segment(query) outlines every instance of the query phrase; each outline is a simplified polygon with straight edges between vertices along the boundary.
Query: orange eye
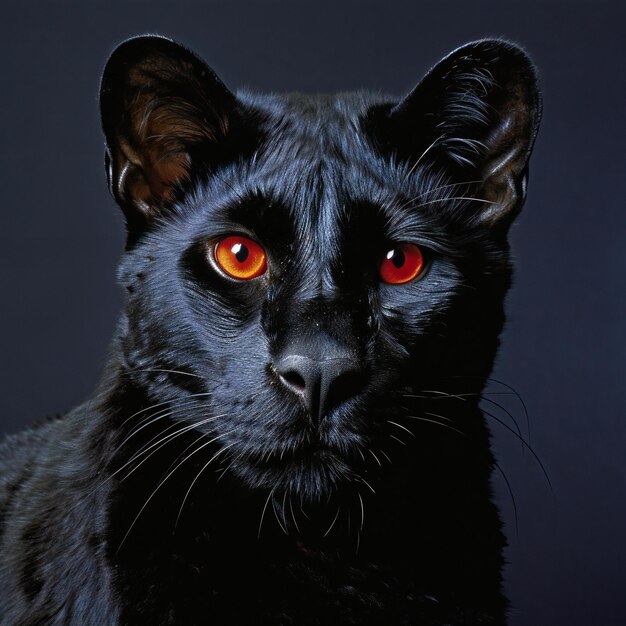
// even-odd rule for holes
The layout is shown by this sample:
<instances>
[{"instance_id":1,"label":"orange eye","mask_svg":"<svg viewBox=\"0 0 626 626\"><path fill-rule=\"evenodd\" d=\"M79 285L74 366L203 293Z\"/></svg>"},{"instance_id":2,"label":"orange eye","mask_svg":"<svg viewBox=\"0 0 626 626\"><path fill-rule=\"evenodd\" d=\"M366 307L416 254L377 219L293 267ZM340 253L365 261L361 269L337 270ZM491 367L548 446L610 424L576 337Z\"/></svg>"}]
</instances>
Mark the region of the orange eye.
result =
<instances>
[{"instance_id":1,"label":"orange eye","mask_svg":"<svg viewBox=\"0 0 626 626\"><path fill-rule=\"evenodd\" d=\"M216 244L214 251L214 256L217 264L228 276L241 280L248 280L262 275L267 269L266 255L262 247L254 241L241 235L227 236Z\"/></svg>"},{"instance_id":2,"label":"orange eye","mask_svg":"<svg viewBox=\"0 0 626 626\"><path fill-rule=\"evenodd\" d=\"M380 275L383 281L392 284L401 284L406 283L416 278L422 271L424 264L423 256L418 246L410 243L400 243L388 251L384 256L379 269Z\"/></svg>"}]
</instances>

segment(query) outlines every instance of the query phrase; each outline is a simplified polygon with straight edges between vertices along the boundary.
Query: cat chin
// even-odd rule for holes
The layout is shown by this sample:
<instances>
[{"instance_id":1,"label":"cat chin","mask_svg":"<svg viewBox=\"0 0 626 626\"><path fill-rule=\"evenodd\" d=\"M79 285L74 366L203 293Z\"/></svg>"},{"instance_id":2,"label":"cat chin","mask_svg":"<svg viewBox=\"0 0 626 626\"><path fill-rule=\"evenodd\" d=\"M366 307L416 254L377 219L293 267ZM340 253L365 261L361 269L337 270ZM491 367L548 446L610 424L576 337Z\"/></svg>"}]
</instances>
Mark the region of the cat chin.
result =
<instances>
[{"instance_id":1,"label":"cat chin","mask_svg":"<svg viewBox=\"0 0 626 626\"><path fill-rule=\"evenodd\" d=\"M292 453L288 456L279 452L267 454L250 454L241 462L232 466L231 471L251 489L271 490L277 493L286 493L303 502L314 504L326 499L339 491L345 490L358 476L350 464L335 452L328 449L319 449L299 454Z\"/></svg>"}]
</instances>

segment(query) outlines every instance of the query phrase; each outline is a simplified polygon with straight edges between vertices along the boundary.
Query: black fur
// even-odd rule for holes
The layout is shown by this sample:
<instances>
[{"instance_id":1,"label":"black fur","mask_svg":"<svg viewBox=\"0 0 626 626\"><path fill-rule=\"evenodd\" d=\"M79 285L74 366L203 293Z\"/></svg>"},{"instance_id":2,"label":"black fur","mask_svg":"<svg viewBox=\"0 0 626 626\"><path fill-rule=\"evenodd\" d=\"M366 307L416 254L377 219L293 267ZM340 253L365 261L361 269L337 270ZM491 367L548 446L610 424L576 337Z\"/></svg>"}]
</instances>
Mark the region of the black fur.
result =
<instances>
[{"instance_id":1,"label":"black fur","mask_svg":"<svg viewBox=\"0 0 626 626\"><path fill-rule=\"evenodd\" d=\"M362 93L328 96L232 94L200 59L168 39L146 36L123 43L110 58L102 82L101 105L111 191L126 214L129 236L118 277L128 294L102 383L91 399L68 414L5 440L0 447L0 624L504 624L507 603L501 591L503 534L489 488L494 464L479 399L491 369L503 323L503 299L512 279L506 231L524 201L529 157L541 113L534 68L521 49L501 40L477 41L450 54L403 100ZM281 358L303 352L317 359L332 353L348 354L352 373L331 389L323 412L311 409L276 371ZM210 259L211 244L228 233L241 233L260 242L268 254L268 272L248 282L222 276ZM397 242L412 242L424 251L427 267L417 279L402 285L384 284L377 273L381 257Z\"/></svg>"}]
</instances>

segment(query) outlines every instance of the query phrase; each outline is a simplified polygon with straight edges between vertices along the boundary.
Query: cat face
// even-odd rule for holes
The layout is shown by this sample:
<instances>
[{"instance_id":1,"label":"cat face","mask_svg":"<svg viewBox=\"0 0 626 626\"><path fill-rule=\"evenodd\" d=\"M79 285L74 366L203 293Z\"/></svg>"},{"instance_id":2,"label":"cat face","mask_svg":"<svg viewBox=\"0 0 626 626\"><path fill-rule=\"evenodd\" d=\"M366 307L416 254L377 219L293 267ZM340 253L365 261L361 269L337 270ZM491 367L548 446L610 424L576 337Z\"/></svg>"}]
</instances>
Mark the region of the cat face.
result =
<instances>
[{"instance_id":1,"label":"cat face","mask_svg":"<svg viewBox=\"0 0 626 626\"><path fill-rule=\"evenodd\" d=\"M112 192L126 214L129 235L127 251L120 267L120 280L128 292L122 345L126 372L156 402L172 402L174 418L202 433L214 456L250 488L281 489L310 500L319 500L370 472L391 438L400 439L415 428L409 400L434 389L451 389L451 381L469 375L479 389L491 366L502 321L502 299L510 281L506 233L524 198L528 158L539 119L539 104L532 65L520 50L506 43L486 40L459 49L435 67L410 95L399 101L361 93L329 97L232 95L203 62L170 40L148 36L125 42L111 57L102 82L102 115L107 144L107 166Z\"/></svg>"}]
</instances>

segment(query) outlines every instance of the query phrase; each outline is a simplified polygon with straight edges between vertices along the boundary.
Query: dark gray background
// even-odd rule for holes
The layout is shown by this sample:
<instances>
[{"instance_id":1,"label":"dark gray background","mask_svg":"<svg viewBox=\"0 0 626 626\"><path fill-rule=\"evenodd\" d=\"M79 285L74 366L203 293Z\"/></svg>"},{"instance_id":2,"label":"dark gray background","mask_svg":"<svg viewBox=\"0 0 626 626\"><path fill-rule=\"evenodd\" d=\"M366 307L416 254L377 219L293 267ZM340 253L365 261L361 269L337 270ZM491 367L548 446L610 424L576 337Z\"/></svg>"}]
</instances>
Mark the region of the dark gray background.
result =
<instances>
[{"instance_id":1,"label":"dark gray background","mask_svg":"<svg viewBox=\"0 0 626 626\"><path fill-rule=\"evenodd\" d=\"M626 542L626 394L625 390L626 314L625 104L626 14L619 1L611 2L374 2L54 2L4 2L1 10L0 153L0 262L1 431L15 431L39 416L66 410L90 394L101 369L122 297L114 281L115 264L123 248L123 222L106 189L97 105L98 76L113 45L131 35L154 31L177 38L205 57L229 86L268 90L332 91L365 88L400 94L409 89L430 66L451 49L471 39L495 35L513 39L525 46L539 66L545 101L544 119L532 162L529 199L512 237L518 264L516 286L508 298L509 322L494 377L513 385L525 399L531 416L532 444L546 466L554 486L553 496L536 464L509 432L494 423L495 451L516 495L519 529L516 534L513 506L501 476L493 477L510 539L506 585L513 603L513 626L626 624ZM501 396L507 407L523 422L523 412L513 396Z\"/></svg>"}]
</instances>

